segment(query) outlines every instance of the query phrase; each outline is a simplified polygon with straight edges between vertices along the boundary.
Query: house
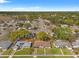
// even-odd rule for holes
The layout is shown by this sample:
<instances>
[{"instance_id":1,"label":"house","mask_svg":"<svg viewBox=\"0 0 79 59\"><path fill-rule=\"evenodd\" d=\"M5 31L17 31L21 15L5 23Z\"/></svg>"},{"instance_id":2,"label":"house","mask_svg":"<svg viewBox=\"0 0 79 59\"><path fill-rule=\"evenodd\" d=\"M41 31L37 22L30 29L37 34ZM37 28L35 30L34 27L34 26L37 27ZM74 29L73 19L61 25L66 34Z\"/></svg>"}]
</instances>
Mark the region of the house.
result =
<instances>
[{"instance_id":1,"label":"house","mask_svg":"<svg viewBox=\"0 0 79 59\"><path fill-rule=\"evenodd\" d=\"M76 40L74 41L76 42L72 42L73 48L79 48L79 39L78 39Z\"/></svg>"},{"instance_id":2,"label":"house","mask_svg":"<svg viewBox=\"0 0 79 59\"><path fill-rule=\"evenodd\" d=\"M56 47L59 48L66 47L71 48L71 44L67 41L61 40L57 40L54 42Z\"/></svg>"},{"instance_id":3,"label":"house","mask_svg":"<svg viewBox=\"0 0 79 59\"><path fill-rule=\"evenodd\" d=\"M27 48L32 46L32 43L31 42L21 41L17 41L14 47L13 48L14 50L26 47Z\"/></svg>"},{"instance_id":4,"label":"house","mask_svg":"<svg viewBox=\"0 0 79 59\"><path fill-rule=\"evenodd\" d=\"M8 40L6 41L2 41L4 40L0 41L0 48L4 50L7 50L9 47L10 49L10 47L12 44L12 42Z\"/></svg>"},{"instance_id":5,"label":"house","mask_svg":"<svg viewBox=\"0 0 79 59\"><path fill-rule=\"evenodd\" d=\"M49 41L35 41L33 46L36 48L51 48L51 45Z\"/></svg>"},{"instance_id":6,"label":"house","mask_svg":"<svg viewBox=\"0 0 79 59\"><path fill-rule=\"evenodd\" d=\"M69 27L74 31L79 30L79 26L74 25L72 26Z\"/></svg>"},{"instance_id":7,"label":"house","mask_svg":"<svg viewBox=\"0 0 79 59\"><path fill-rule=\"evenodd\" d=\"M75 33L76 37L79 37L79 32L77 32Z\"/></svg>"}]
</instances>

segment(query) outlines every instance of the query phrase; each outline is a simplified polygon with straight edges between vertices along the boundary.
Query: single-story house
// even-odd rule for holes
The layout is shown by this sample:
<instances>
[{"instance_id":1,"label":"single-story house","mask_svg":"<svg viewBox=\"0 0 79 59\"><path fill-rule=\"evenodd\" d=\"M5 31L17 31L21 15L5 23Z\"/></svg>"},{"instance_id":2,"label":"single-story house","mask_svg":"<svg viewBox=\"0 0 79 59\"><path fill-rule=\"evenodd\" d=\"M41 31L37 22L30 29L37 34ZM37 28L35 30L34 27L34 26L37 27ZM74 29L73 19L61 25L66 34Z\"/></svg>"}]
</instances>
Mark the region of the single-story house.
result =
<instances>
[{"instance_id":1,"label":"single-story house","mask_svg":"<svg viewBox=\"0 0 79 59\"><path fill-rule=\"evenodd\" d=\"M50 41L35 41L33 46L36 48L51 48L51 46Z\"/></svg>"},{"instance_id":2,"label":"single-story house","mask_svg":"<svg viewBox=\"0 0 79 59\"><path fill-rule=\"evenodd\" d=\"M61 40L57 40L54 42L56 47L59 48L66 47L71 48L71 44L67 41Z\"/></svg>"},{"instance_id":3,"label":"single-story house","mask_svg":"<svg viewBox=\"0 0 79 59\"><path fill-rule=\"evenodd\" d=\"M76 32L76 36L79 37L79 32Z\"/></svg>"},{"instance_id":4,"label":"single-story house","mask_svg":"<svg viewBox=\"0 0 79 59\"><path fill-rule=\"evenodd\" d=\"M79 30L79 26L73 25L75 26L70 26L71 29L75 31L75 30Z\"/></svg>"},{"instance_id":5,"label":"single-story house","mask_svg":"<svg viewBox=\"0 0 79 59\"><path fill-rule=\"evenodd\" d=\"M6 50L11 47L12 43L12 42L8 40L6 41L2 41L4 40L0 41L0 48Z\"/></svg>"},{"instance_id":6,"label":"single-story house","mask_svg":"<svg viewBox=\"0 0 79 59\"><path fill-rule=\"evenodd\" d=\"M76 42L72 42L73 48L79 48L79 39L78 39L76 40L74 41Z\"/></svg>"},{"instance_id":7,"label":"single-story house","mask_svg":"<svg viewBox=\"0 0 79 59\"><path fill-rule=\"evenodd\" d=\"M22 48L27 47L27 48L32 46L32 43L31 42L21 41L17 41L14 47L13 48L14 50Z\"/></svg>"}]
</instances>

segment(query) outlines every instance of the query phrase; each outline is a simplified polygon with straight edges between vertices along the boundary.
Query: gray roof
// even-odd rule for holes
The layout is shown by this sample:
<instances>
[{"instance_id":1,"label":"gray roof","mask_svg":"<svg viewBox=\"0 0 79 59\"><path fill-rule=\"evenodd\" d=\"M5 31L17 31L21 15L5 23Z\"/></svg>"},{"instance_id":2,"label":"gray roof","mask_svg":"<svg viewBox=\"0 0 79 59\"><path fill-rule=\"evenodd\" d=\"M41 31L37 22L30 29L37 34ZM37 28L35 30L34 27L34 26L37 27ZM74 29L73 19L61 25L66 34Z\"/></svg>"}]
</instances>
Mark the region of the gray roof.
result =
<instances>
[{"instance_id":1,"label":"gray roof","mask_svg":"<svg viewBox=\"0 0 79 59\"><path fill-rule=\"evenodd\" d=\"M18 49L18 45L20 47L30 47L31 46L31 42L21 41L17 41L17 42L14 47L17 47Z\"/></svg>"},{"instance_id":2,"label":"gray roof","mask_svg":"<svg viewBox=\"0 0 79 59\"><path fill-rule=\"evenodd\" d=\"M55 43L56 46L59 47L67 47L65 46L70 47L71 47L70 43L67 41L60 40L56 40Z\"/></svg>"},{"instance_id":3,"label":"gray roof","mask_svg":"<svg viewBox=\"0 0 79 59\"><path fill-rule=\"evenodd\" d=\"M79 39L78 39L74 42L72 42L73 47L79 47Z\"/></svg>"},{"instance_id":4,"label":"gray roof","mask_svg":"<svg viewBox=\"0 0 79 59\"><path fill-rule=\"evenodd\" d=\"M0 41L0 46L2 49L6 49L10 46L12 42L8 40L6 41Z\"/></svg>"}]
</instances>

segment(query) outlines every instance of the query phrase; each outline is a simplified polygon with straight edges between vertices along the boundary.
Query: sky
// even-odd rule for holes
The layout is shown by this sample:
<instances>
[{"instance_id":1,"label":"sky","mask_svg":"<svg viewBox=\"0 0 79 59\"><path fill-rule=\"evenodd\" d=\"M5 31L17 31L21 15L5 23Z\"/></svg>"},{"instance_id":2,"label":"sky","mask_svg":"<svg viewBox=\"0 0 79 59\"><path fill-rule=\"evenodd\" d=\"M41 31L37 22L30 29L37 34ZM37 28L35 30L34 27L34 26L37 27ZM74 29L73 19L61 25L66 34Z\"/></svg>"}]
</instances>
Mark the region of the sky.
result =
<instances>
[{"instance_id":1,"label":"sky","mask_svg":"<svg viewBox=\"0 0 79 59\"><path fill-rule=\"evenodd\" d=\"M79 0L0 0L0 11L79 11Z\"/></svg>"}]
</instances>

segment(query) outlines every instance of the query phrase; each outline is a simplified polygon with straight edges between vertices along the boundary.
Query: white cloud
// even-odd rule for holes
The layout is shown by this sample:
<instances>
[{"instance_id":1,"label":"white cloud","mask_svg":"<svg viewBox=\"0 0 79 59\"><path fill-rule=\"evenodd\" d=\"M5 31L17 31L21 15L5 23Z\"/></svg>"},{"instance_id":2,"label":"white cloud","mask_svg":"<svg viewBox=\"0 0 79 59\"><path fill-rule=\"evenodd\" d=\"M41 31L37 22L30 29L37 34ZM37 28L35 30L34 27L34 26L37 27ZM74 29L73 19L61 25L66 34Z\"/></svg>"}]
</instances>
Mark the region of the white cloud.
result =
<instances>
[{"instance_id":1,"label":"white cloud","mask_svg":"<svg viewBox=\"0 0 79 59\"><path fill-rule=\"evenodd\" d=\"M8 7L0 8L0 11L79 11L79 8L78 7L68 8L48 8L36 6L33 6L29 7Z\"/></svg>"},{"instance_id":2,"label":"white cloud","mask_svg":"<svg viewBox=\"0 0 79 59\"><path fill-rule=\"evenodd\" d=\"M6 3L10 1L4 0L0 0L0 4Z\"/></svg>"},{"instance_id":3,"label":"white cloud","mask_svg":"<svg viewBox=\"0 0 79 59\"><path fill-rule=\"evenodd\" d=\"M42 9L39 7L35 6L33 7L29 7L23 8L25 7L20 7L12 8L11 11L36 11Z\"/></svg>"}]
</instances>

